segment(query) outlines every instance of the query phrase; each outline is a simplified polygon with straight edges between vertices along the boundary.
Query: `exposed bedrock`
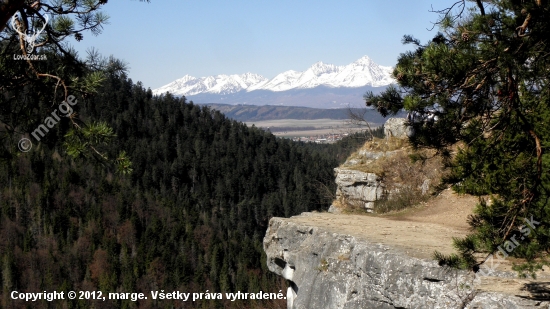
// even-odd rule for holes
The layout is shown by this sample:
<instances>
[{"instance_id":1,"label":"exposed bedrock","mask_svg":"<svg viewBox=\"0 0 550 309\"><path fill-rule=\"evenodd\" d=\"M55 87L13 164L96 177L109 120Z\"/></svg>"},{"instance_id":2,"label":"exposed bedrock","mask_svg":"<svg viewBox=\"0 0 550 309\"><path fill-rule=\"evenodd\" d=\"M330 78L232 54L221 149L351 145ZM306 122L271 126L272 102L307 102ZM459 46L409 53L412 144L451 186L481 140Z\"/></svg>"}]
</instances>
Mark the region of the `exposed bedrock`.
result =
<instances>
[{"instance_id":1,"label":"exposed bedrock","mask_svg":"<svg viewBox=\"0 0 550 309\"><path fill-rule=\"evenodd\" d=\"M363 207L367 208L368 210L372 210L374 206L374 202L382 198L384 191L384 186L378 176L373 173L367 173L355 170L351 170L335 168L336 177L335 181L337 185L336 198L339 199L343 198L351 202L355 201L361 203Z\"/></svg>"},{"instance_id":2,"label":"exposed bedrock","mask_svg":"<svg viewBox=\"0 0 550 309\"><path fill-rule=\"evenodd\" d=\"M404 118L389 118L384 125L384 132L386 137L406 138L412 134L412 130L407 124L407 120Z\"/></svg>"},{"instance_id":3,"label":"exposed bedrock","mask_svg":"<svg viewBox=\"0 0 550 309\"><path fill-rule=\"evenodd\" d=\"M549 302L526 299L508 294L492 292L476 292L468 287L472 286L473 276L470 272L451 270L441 267L435 261L411 256L404 249L368 240L368 234L365 239L333 232L321 227L295 222L291 219L272 218L264 240L264 249L267 255L268 266L271 271L289 280L290 285L287 292L288 309L341 309L364 308L373 309L418 308L475 308L479 309L500 308L550 308Z\"/></svg>"}]
</instances>

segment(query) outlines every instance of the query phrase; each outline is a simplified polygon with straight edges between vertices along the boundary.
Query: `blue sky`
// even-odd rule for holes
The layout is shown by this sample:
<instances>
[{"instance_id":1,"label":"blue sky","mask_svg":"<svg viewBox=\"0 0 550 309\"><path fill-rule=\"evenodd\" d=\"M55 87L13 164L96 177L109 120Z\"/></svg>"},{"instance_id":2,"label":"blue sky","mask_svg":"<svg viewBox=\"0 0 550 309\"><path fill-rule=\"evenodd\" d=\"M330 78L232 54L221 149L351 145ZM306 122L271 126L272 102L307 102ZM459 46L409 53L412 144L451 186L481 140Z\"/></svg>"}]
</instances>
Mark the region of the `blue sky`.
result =
<instances>
[{"instance_id":1,"label":"blue sky","mask_svg":"<svg viewBox=\"0 0 550 309\"><path fill-rule=\"evenodd\" d=\"M312 1L308 0L257 0L253 1L243 0L222 1L206 0L153 0L149 3L132 0L113 0L104 5L104 12L110 16L109 24L104 27L103 33L96 37L85 32L84 41L72 43L82 56L92 45L105 56L112 55L127 62L130 68L129 75L134 81L142 81L145 87L156 88L164 85L187 74L198 77L220 74L240 74L248 72L257 73L271 79L277 74L290 69L302 71L318 61L338 65L348 64L367 55L380 65L393 66L400 53L413 47L401 45L403 34L412 34L424 42L434 36L437 30L427 31L438 16L429 10L445 8L456 1L450 0L323 0Z\"/></svg>"}]
</instances>

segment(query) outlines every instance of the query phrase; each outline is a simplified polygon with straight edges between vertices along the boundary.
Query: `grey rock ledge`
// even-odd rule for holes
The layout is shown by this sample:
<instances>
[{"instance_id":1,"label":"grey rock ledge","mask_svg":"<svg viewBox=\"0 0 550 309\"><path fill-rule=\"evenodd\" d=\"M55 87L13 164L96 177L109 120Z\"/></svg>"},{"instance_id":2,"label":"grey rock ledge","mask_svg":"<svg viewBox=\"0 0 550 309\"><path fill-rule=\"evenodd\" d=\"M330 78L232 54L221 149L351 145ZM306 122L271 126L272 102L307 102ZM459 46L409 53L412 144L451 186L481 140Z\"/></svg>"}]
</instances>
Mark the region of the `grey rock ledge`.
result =
<instances>
[{"instance_id":1,"label":"grey rock ledge","mask_svg":"<svg viewBox=\"0 0 550 309\"><path fill-rule=\"evenodd\" d=\"M287 292L287 305L289 309L344 309L367 308L371 309L422 308L467 308L471 309L522 308L550 309L550 302L527 299L508 294L492 292L482 292L467 288L473 281L473 274L465 271L450 270L439 266L435 261L422 259L410 256L401 249L355 237L331 232L323 228L294 222L290 219L271 218L264 242L264 249L267 255L267 263L270 270L288 280L290 285Z\"/></svg>"}]
</instances>

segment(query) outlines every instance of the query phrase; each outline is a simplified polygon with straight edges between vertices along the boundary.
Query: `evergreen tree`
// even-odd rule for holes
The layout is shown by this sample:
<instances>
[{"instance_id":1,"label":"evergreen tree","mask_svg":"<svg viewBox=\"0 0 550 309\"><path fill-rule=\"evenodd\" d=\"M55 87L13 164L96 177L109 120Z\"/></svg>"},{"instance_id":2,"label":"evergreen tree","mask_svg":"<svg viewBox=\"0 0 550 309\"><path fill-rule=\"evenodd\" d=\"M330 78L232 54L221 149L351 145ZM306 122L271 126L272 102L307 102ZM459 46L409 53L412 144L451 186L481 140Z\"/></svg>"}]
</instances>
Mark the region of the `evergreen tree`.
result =
<instances>
[{"instance_id":1,"label":"evergreen tree","mask_svg":"<svg viewBox=\"0 0 550 309\"><path fill-rule=\"evenodd\" d=\"M416 45L416 49L400 55L393 75L400 87L391 87L381 95L365 94L366 103L373 106L385 117L404 108L409 111L409 123L414 133L410 140L414 146L436 148L448 161L453 173L446 181L452 184L457 191L478 195L491 195L490 201L481 200L469 222L473 229L472 235L454 241L459 255L446 256L436 253L436 257L443 263L476 269L492 254L503 248L509 255L527 259L515 269L533 271L548 263L547 253L550 249L549 167L550 119L550 2L538 0L514 0L482 1L478 0L473 4L459 0L450 8L438 11L441 15L437 24L441 31L431 41L424 45L412 36L404 36L404 43Z\"/></svg>"},{"instance_id":2,"label":"evergreen tree","mask_svg":"<svg viewBox=\"0 0 550 309\"><path fill-rule=\"evenodd\" d=\"M96 35L100 34L109 17L101 10L107 0L73 1L49 0L45 1L23 0L4 0L0 5L0 140L5 141L0 149L0 159L10 159L18 155L17 146L24 151L28 150L32 147L30 134L41 125L42 129L40 135L44 138L34 142L51 143L67 135L64 140L69 154L73 157L92 157L115 165L121 173L130 173L132 169L128 156L124 152L109 158L102 150L104 144L112 140L115 135L105 123L91 121L84 124L77 116L78 112L65 112L68 108L62 102L77 103L95 93L107 74L119 74L125 70L126 66L120 59L101 57L96 50L90 50L87 59L80 59L66 40L71 37L78 41L83 40L85 34L90 33ZM59 116L67 116L60 119L56 116L55 123L60 122L55 129L51 126L53 119L47 124L41 122L53 112L59 112ZM55 135L48 130L57 130ZM23 136L26 140L20 140Z\"/></svg>"}]
</instances>

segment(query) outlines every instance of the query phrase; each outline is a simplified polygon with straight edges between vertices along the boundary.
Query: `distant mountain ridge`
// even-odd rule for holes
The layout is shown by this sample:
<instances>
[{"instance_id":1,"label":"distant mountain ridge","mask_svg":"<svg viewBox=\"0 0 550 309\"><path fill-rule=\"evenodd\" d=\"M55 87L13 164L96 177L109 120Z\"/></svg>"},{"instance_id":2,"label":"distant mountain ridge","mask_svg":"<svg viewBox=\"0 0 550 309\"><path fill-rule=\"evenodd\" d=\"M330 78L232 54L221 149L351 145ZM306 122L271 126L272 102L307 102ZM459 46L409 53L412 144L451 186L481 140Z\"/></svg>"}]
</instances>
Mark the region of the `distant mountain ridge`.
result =
<instances>
[{"instance_id":1,"label":"distant mountain ridge","mask_svg":"<svg viewBox=\"0 0 550 309\"><path fill-rule=\"evenodd\" d=\"M331 108L342 107L342 105L359 102L367 89L384 87L395 82L391 75L393 68L378 65L367 56L363 57L352 63L344 66L339 66L317 62L303 72L291 70L279 74L272 79L268 79L260 75L251 73L228 75L218 75L198 78L187 75L164 86L153 90L154 94L158 95L169 92L177 96L185 96L196 103L219 103L265 105L289 105ZM309 90L315 90L311 98Z\"/></svg>"},{"instance_id":2,"label":"distant mountain ridge","mask_svg":"<svg viewBox=\"0 0 550 309\"><path fill-rule=\"evenodd\" d=\"M350 119L349 113L350 109L343 108L339 109L321 109L304 107L286 106L266 106L244 105L214 104L204 104L211 108L219 111L229 118L239 121L247 122L271 120L284 119L311 120L316 119L329 119L346 120ZM374 110L368 110L364 114L364 119L376 126L384 123L387 120ZM351 109L355 112L361 111L358 109Z\"/></svg>"},{"instance_id":3,"label":"distant mountain ridge","mask_svg":"<svg viewBox=\"0 0 550 309\"><path fill-rule=\"evenodd\" d=\"M186 96L209 93L220 94L230 94L235 93L268 80L264 77L260 75L251 73L246 73L239 75L218 75L198 78L188 75L157 89L153 90L153 94L161 94L166 92L170 92L174 95L182 95Z\"/></svg>"}]
</instances>

